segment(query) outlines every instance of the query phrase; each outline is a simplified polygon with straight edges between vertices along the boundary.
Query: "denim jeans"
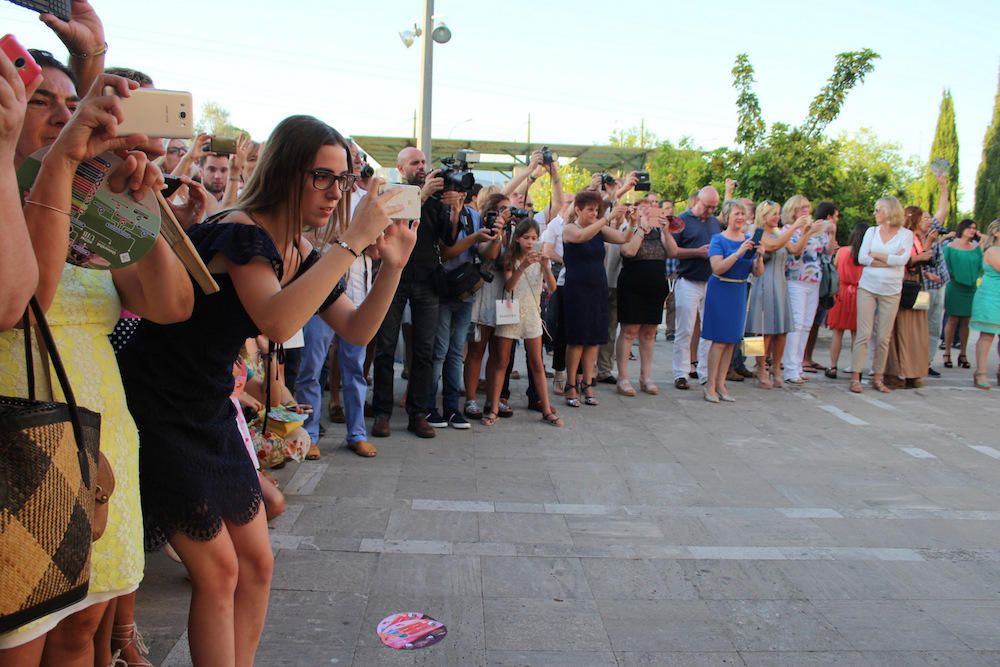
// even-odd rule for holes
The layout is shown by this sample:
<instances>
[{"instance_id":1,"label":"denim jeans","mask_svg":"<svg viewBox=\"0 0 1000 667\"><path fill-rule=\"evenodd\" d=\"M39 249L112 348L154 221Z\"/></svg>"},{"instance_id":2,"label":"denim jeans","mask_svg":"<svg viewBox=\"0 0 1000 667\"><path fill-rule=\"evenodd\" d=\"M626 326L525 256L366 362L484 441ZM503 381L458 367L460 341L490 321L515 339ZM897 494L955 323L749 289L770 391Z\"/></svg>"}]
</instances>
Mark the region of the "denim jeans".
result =
<instances>
[{"instance_id":1,"label":"denim jeans","mask_svg":"<svg viewBox=\"0 0 1000 667\"><path fill-rule=\"evenodd\" d=\"M401 280L377 335L374 368L373 407L376 415L391 416L394 402L393 393L394 356L402 321L404 307L409 303L412 316L413 331L412 338L412 355L407 392L406 411L411 416L429 414L433 398L433 354L438 325L439 297L429 278Z\"/></svg>"},{"instance_id":2,"label":"denim jeans","mask_svg":"<svg viewBox=\"0 0 1000 667\"><path fill-rule=\"evenodd\" d=\"M441 302L439 307L438 324L433 361L433 392L430 405L435 408L439 382L442 386L442 414L446 415L453 411L457 412L463 381L463 366L465 346L471 321L473 302Z\"/></svg>"},{"instance_id":3,"label":"denim jeans","mask_svg":"<svg viewBox=\"0 0 1000 667\"><path fill-rule=\"evenodd\" d=\"M368 387L364 372L364 365L367 346L360 346L354 345L337 336L337 350L342 386L343 405L346 421L346 439L349 444L360 441L367 440L367 434L364 418L364 405Z\"/></svg>"},{"instance_id":4,"label":"denim jeans","mask_svg":"<svg viewBox=\"0 0 1000 667\"><path fill-rule=\"evenodd\" d=\"M299 367L295 382L295 398L297 402L312 406L313 411L305 420L304 427L314 444L319 440L319 428L322 398L322 387L321 380L322 370L335 332L318 315L314 315L307 322L303 330L305 345L301 350Z\"/></svg>"}]
</instances>

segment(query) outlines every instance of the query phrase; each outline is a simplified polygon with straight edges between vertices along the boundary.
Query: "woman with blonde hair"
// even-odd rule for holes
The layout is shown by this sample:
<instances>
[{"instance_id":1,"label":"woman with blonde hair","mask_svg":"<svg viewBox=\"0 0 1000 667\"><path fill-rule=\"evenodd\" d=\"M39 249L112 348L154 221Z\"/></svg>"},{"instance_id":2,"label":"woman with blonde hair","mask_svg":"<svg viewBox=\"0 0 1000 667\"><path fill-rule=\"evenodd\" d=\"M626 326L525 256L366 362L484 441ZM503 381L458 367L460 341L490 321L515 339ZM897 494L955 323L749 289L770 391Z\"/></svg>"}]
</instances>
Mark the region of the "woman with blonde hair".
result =
<instances>
[{"instance_id":1,"label":"woman with blonde hair","mask_svg":"<svg viewBox=\"0 0 1000 667\"><path fill-rule=\"evenodd\" d=\"M891 391L884 383L883 376L887 358L891 331L899 306L905 269L910 259L913 243L913 233L903 227L904 210L896 197L883 197L876 202L874 216L877 226L866 231L858 257L858 263L865 267L858 284L857 323L852 349L852 376L850 392L862 393L861 374L868 352L869 341L874 333L875 349L872 386L883 394Z\"/></svg>"},{"instance_id":2,"label":"woman with blonde hair","mask_svg":"<svg viewBox=\"0 0 1000 667\"><path fill-rule=\"evenodd\" d=\"M787 335L793 325L785 269L788 252L787 246L792 235L804 226L806 219L802 218L780 229L781 206L776 202L768 200L757 206L754 224L755 228L765 230L760 244L763 252L764 271L761 276L752 278L746 327L746 335L764 335L765 355L756 359L757 385L765 389L784 386L780 372L774 373L774 361L780 361L784 353ZM767 362L768 357L773 360L770 369Z\"/></svg>"},{"instance_id":3,"label":"woman with blonde hair","mask_svg":"<svg viewBox=\"0 0 1000 667\"><path fill-rule=\"evenodd\" d=\"M926 361L928 357L928 310L915 308L915 303L922 286L922 271L933 256L926 236L919 232L924 211L918 206L907 206L904 212L906 229L915 235L909 260L905 268L900 303L890 341L886 370L890 384L899 387L913 388L921 386L923 378L927 374Z\"/></svg>"},{"instance_id":4,"label":"woman with blonde hair","mask_svg":"<svg viewBox=\"0 0 1000 667\"><path fill-rule=\"evenodd\" d=\"M975 387L988 390L989 386L985 379L989 350L995 336L1000 333L1000 218L990 224L982 239L984 273L982 282L974 297L970 324L970 328L981 332L976 347L976 368L974 376ZM997 381L1000 386L1000 370L998 370Z\"/></svg>"},{"instance_id":5,"label":"woman with blonde hair","mask_svg":"<svg viewBox=\"0 0 1000 667\"><path fill-rule=\"evenodd\" d=\"M829 221L814 221L811 215L811 205L808 199L801 195L795 195L788 199L782 208L782 220L785 226L799 225L788 241L788 254L785 267L792 321L792 325L782 359L784 380L795 385L804 384L802 363L808 338L818 306L820 282L822 277L821 255L831 253L835 245L835 234L830 233Z\"/></svg>"}]
</instances>

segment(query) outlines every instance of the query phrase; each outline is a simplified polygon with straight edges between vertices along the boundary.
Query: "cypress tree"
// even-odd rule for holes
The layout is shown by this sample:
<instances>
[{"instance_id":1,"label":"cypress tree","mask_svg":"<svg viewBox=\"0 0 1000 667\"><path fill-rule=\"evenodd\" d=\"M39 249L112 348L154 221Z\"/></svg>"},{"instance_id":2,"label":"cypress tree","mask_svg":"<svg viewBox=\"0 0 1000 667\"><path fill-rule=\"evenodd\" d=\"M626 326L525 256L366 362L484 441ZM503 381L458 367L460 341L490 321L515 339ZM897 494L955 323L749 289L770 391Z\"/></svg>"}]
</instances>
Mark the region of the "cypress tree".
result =
<instances>
[{"instance_id":1,"label":"cypress tree","mask_svg":"<svg viewBox=\"0 0 1000 667\"><path fill-rule=\"evenodd\" d=\"M978 168L975 191L975 199L974 216L981 229L985 229L990 222L1000 216L1000 76L998 76L998 87L992 120L985 134L982 158Z\"/></svg>"},{"instance_id":2,"label":"cypress tree","mask_svg":"<svg viewBox=\"0 0 1000 667\"><path fill-rule=\"evenodd\" d=\"M951 165L948 176L949 186L949 213L947 221L942 221L947 227L954 227L958 221L957 207L959 172L958 156L959 148L953 99L949 90L944 90L942 97L935 135L922 188L920 205L927 211L935 211L937 206L936 198L938 190L937 182L929 168L929 163L937 158L946 158Z\"/></svg>"}]
</instances>

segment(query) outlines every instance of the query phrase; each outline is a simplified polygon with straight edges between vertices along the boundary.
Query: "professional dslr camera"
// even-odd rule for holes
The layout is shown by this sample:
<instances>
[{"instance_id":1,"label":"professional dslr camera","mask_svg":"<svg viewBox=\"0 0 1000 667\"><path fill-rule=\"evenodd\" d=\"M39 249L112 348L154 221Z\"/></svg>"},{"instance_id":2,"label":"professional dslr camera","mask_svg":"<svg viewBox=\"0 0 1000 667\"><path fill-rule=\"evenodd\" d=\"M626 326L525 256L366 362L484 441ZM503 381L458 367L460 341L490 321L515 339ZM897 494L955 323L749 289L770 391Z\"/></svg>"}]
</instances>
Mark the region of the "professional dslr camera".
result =
<instances>
[{"instance_id":1,"label":"professional dslr camera","mask_svg":"<svg viewBox=\"0 0 1000 667\"><path fill-rule=\"evenodd\" d=\"M607 173L601 173L601 190L606 190L610 186L615 184L616 180L613 176Z\"/></svg>"},{"instance_id":2,"label":"professional dslr camera","mask_svg":"<svg viewBox=\"0 0 1000 667\"><path fill-rule=\"evenodd\" d=\"M553 154L551 150L548 146L544 146L540 149L542 156L542 160L544 165L549 165L553 163L555 159Z\"/></svg>"},{"instance_id":3,"label":"professional dslr camera","mask_svg":"<svg viewBox=\"0 0 1000 667\"><path fill-rule=\"evenodd\" d=\"M444 191L455 191L465 193L471 192L475 184L475 179L471 171L470 163L477 163L480 159L480 153L464 149L456 151L453 157L441 158L442 167L440 174L444 181Z\"/></svg>"},{"instance_id":4,"label":"professional dslr camera","mask_svg":"<svg viewBox=\"0 0 1000 667\"><path fill-rule=\"evenodd\" d=\"M360 179L365 180L371 178L375 172L374 168L368 163L368 156L362 152L361 157L363 163L360 169Z\"/></svg>"}]
</instances>

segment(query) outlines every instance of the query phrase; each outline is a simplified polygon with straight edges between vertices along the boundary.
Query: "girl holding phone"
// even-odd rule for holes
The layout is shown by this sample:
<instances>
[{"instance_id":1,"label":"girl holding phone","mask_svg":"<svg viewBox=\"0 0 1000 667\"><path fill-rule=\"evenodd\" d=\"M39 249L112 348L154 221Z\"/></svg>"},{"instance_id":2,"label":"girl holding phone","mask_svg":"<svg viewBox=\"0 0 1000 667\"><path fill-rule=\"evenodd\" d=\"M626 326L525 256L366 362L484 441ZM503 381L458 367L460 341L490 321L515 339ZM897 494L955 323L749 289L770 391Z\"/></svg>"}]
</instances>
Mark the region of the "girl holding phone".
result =
<instances>
[{"instance_id":1,"label":"girl holding phone","mask_svg":"<svg viewBox=\"0 0 1000 667\"><path fill-rule=\"evenodd\" d=\"M395 191L362 200L349 227L323 258L304 237L305 231L328 227L341 195L354 186L347 141L335 129L311 116L292 116L278 124L237 208L189 229L190 239L220 286L219 292L208 296L195 288L193 315L184 323L163 326L144 320L120 360L129 402L141 435L140 472L146 547L153 550L168 541L182 559L193 583L188 633L194 664L251 664L263 628L273 563L257 474L245 450L229 397L233 387L232 365L246 339L262 334L279 343L288 339L316 312L345 339L363 346L373 337L387 310L417 235L410 221L389 221L399 208L390 203ZM383 267L366 301L356 309L343 295L341 278L358 254L374 243L381 252Z\"/></svg>"}]
</instances>

